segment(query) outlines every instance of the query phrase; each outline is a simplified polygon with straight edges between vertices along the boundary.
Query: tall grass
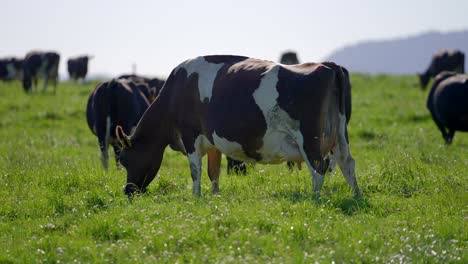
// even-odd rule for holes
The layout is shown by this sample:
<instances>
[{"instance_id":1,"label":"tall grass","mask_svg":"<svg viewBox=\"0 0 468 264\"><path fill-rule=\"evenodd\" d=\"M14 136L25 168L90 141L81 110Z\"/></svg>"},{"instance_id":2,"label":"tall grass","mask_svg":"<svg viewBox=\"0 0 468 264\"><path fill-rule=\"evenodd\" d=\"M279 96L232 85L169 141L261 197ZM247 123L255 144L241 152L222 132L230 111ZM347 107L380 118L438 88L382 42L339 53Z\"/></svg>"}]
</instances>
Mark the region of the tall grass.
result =
<instances>
[{"instance_id":1,"label":"tall grass","mask_svg":"<svg viewBox=\"0 0 468 264\"><path fill-rule=\"evenodd\" d=\"M273 262L277 263L344 262L384 263L395 262L467 262L467 222L468 134L457 133L451 146L445 145L425 106L426 93L415 88L416 78L411 76L380 76L352 75L353 91L353 111L349 128L352 153L356 160L357 177L364 194L362 199L354 199L339 170L327 177L320 198L312 196L311 178L306 170L290 172L285 165L257 165L250 167L248 176L227 176L224 159L218 196L209 195L210 186L206 171L203 172L202 197L192 197L188 160L179 153L167 149L160 172L145 194L128 201L122 191L126 173L112 164L107 172L101 168L97 140L86 126L85 111L87 97L94 84L82 85L62 82L55 97L52 93L25 95L18 82L0 83L0 242L0 263L58 262L169 262Z\"/></svg>"}]
</instances>

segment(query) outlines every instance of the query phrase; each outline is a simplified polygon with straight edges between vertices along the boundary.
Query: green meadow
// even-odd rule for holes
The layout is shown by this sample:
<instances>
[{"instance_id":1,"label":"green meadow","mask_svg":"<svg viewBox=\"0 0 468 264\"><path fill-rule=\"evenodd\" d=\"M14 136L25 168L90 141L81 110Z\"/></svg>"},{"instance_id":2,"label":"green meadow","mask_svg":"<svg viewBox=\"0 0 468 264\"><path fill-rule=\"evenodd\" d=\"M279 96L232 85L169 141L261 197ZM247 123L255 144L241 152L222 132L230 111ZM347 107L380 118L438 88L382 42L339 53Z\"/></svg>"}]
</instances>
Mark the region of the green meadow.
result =
<instances>
[{"instance_id":1,"label":"green meadow","mask_svg":"<svg viewBox=\"0 0 468 264\"><path fill-rule=\"evenodd\" d=\"M339 170L327 175L321 197L312 196L311 177L306 169L289 171L286 164L250 166L247 176L226 174L226 162L223 158L219 195L211 195L205 160L202 181L202 197L192 196L188 158L167 148L160 171L145 193L129 201L121 189L127 180L125 171L116 167L112 158L109 171L102 169L97 139L87 127L85 116L87 97L96 84L60 83L56 96L49 90L45 93L24 94L20 82L0 82L0 263L251 263L468 263L468 133L457 132L452 145L446 146L425 105L427 92L415 87L417 76L353 75L352 80L353 110L349 128L351 151L356 161L356 174L363 193L363 199L355 199Z\"/></svg>"}]
</instances>

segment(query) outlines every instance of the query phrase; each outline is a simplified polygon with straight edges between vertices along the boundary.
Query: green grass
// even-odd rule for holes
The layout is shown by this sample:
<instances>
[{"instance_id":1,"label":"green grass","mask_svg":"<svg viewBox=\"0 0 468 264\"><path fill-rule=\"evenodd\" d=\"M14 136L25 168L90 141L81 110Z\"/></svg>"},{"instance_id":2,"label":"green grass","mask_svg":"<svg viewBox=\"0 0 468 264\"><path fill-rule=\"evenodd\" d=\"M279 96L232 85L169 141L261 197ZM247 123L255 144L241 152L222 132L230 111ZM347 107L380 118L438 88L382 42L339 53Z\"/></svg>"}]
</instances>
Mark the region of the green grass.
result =
<instances>
[{"instance_id":1,"label":"green grass","mask_svg":"<svg viewBox=\"0 0 468 264\"><path fill-rule=\"evenodd\" d=\"M201 198L192 196L188 161L182 154L167 150L162 167L147 193L129 202L121 190L127 179L125 173L111 164L109 171L104 171L100 164L97 140L88 129L85 118L86 99L94 84L82 85L60 83L56 97L50 93L25 95L18 82L0 84L0 263L65 262L172 263L176 262L295 263L340 263L344 262L371 263L407 262L426 263L467 263L468 134L457 132L452 145L447 147L425 107L426 93L415 88L416 76L380 76L352 75L353 91L353 111L349 129L352 153L356 160L356 173L364 195L363 199L355 200L340 171L326 178L321 198L313 197L311 189L311 178L306 170L289 172L285 165L256 166L251 168L248 176L227 176L223 159L219 196L211 196L209 180L204 170Z\"/></svg>"}]
</instances>

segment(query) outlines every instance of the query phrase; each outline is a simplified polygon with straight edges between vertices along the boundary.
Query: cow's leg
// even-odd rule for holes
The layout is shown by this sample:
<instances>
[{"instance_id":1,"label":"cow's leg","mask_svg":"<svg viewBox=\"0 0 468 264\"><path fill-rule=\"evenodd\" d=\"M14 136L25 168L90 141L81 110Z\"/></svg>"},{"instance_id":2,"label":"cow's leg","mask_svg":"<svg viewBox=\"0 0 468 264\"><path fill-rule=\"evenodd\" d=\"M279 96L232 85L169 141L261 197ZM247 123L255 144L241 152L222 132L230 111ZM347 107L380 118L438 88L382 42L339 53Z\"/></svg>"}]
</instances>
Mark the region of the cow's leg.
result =
<instances>
[{"instance_id":1,"label":"cow's leg","mask_svg":"<svg viewBox=\"0 0 468 264\"><path fill-rule=\"evenodd\" d=\"M233 159L229 157L225 157L227 158L227 174L233 174L231 173L237 174L241 174L245 175L247 174L247 170L246 165L244 162Z\"/></svg>"},{"instance_id":2,"label":"cow's leg","mask_svg":"<svg viewBox=\"0 0 468 264\"><path fill-rule=\"evenodd\" d=\"M308 156L304 154L302 155L305 156L304 160L311 174L312 178L312 189L314 193L319 194L320 194L320 192L324 182L324 174L320 174L316 169L317 165L317 161L313 162L309 161L310 160L306 157ZM314 168L314 164L315 162L315 166Z\"/></svg>"},{"instance_id":3,"label":"cow's leg","mask_svg":"<svg viewBox=\"0 0 468 264\"><path fill-rule=\"evenodd\" d=\"M304 146L304 140L302 134L297 136L298 142L297 142L299 146L303 146L300 149L301 155L307 166L312 177L312 189L314 193L319 194L323 185L324 181L324 177L325 171L329 167L325 166L325 162L320 156L320 154L314 153L312 151L319 148L318 142L309 142L310 146Z\"/></svg>"},{"instance_id":4,"label":"cow's leg","mask_svg":"<svg viewBox=\"0 0 468 264\"><path fill-rule=\"evenodd\" d=\"M208 151L208 175L211 181L211 186L212 194L215 194L219 192L219 177L220 173L221 157L221 152L216 149L212 149Z\"/></svg>"},{"instance_id":5,"label":"cow's leg","mask_svg":"<svg viewBox=\"0 0 468 264\"><path fill-rule=\"evenodd\" d=\"M450 144L448 138L449 140L449 136L450 130L448 134L444 126L434 114L433 113L433 117L434 121L439 129L442 135L444 140L447 145ZM453 138L453 133L452 136Z\"/></svg>"},{"instance_id":6,"label":"cow's leg","mask_svg":"<svg viewBox=\"0 0 468 264\"><path fill-rule=\"evenodd\" d=\"M101 161L105 169L109 168L108 167L108 161L109 157L108 152L108 148L110 141L110 127L111 121L109 116L107 116L105 126L99 125L97 127L97 134L101 151Z\"/></svg>"},{"instance_id":7,"label":"cow's leg","mask_svg":"<svg viewBox=\"0 0 468 264\"><path fill-rule=\"evenodd\" d=\"M448 130L449 130L445 139L446 140L446 144L449 145L451 144L455 133L455 130L453 130L449 128Z\"/></svg>"},{"instance_id":8,"label":"cow's leg","mask_svg":"<svg viewBox=\"0 0 468 264\"><path fill-rule=\"evenodd\" d=\"M49 78L47 74L45 74L44 79L44 84L42 92L45 93L46 87L47 89L48 82L48 78Z\"/></svg>"},{"instance_id":9,"label":"cow's leg","mask_svg":"<svg viewBox=\"0 0 468 264\"><path fill-rule=\"evenodd\" d=\"M357 182L355 174L355 159L351 156L350 149L347 137L346 119L345 116L340 114L339 120L338 143L333 150L334 155L339 166L347 182L353 190L356 197L360 196L360 191Z\"/></svg>"},{"instance_id":10,"label":"cow's leg","mask_svg":"<svg viewBox=\"0 0 468 264\"><path fill-rule=\"evenodd\" d=\"M38 80L37 76L34 76L33 78L34 86L32 90L33 90L37 91L38 89Z\"/></svg>"},{"instance_id":11,"label":"cow's leg","mask_svg":"<svg viewBox=\"0 0 468 264\"><path fill-rule=\"evenodd\" d=\"M330 153L328 157L329 159L329 163L328 170L331 174L332 173L335 171L336 167L336 158L335 158L333 153Z\"/></svg>"},{"instance_id":12,"label":"cow's leg","mask_svg":"<svg viewBox=\"0 0 468 264\"><path fill-rule=\"evenodd\" d=\"M56 74L53 79L54 90L54 94L56 94L57 85L58 81L58 77Z\"/></svg>"},{"instance_id":13,"label":"cow's leg","mask_svg":"<svg viewBox=\"0 0 468 264\"><path fill-rule=\"evenodd\" d=\"M99 144L101 152L101 161L103 166L107 171L108 165L108 158L109 160L108 151L108 145L105 139L99 139Z\"/></svg>"},{"instance_id":14,"label":"cow's leg","mask_svg":"<svg viewBox=\"0 0 468 264\"><path fill-rule=\"evenodd\" d=\"M199 196L201 195L201 178L202 160L202 156L198 151L194 151L193 153L188 154L189 161L190 165L191 175L193 182L193 188L192 190L194 195Z\"/></svg>"}]
</instances>

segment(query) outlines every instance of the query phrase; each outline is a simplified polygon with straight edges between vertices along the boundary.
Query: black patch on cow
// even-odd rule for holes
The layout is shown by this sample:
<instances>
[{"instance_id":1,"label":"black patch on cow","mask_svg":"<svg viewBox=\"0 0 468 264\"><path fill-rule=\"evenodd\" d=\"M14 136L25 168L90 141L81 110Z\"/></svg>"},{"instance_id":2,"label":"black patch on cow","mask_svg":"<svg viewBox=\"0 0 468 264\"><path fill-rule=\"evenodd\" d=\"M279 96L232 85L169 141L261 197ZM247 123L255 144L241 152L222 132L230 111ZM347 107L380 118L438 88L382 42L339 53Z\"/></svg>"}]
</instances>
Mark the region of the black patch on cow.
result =
<instances>
[{"instance_id":1,"label":"black patch on cow","mask_svg":"<svg viewBox=\"0 0 468 264\"><path fill-rule=\"evenodd\" d=\"M204 58L207 62L212 63L218 64L221 63L227 63L232 65L232 64L240 62L248 59L248 57L231 55L207 55L209 56L204 56Z\"/></svg>"},{"instance_id":2,"label":"black patch on cow","mask_svg":"<svg viewBox=\"0 0 468 264\"><path fill-rule=\"evenodd\" d=\"M196 72L188 76L185 69L181 68L176 72L174 77L170 84L169 90L171 93L171 97L169 105L169 114L174 121L174 125L179 130L185 149L187 153L193 153L195 150L195 140L202 132L201 120L202 116L202 104L199 98L198 82L199 76ZM154 102L157 103L158 99Z\"/></svg>"}]
</instances>

